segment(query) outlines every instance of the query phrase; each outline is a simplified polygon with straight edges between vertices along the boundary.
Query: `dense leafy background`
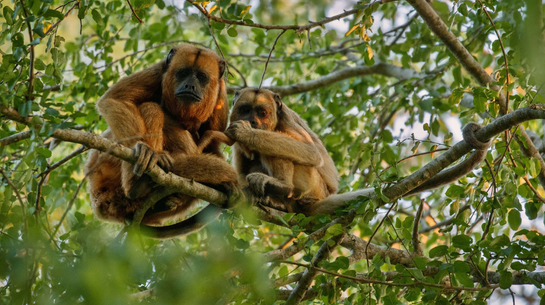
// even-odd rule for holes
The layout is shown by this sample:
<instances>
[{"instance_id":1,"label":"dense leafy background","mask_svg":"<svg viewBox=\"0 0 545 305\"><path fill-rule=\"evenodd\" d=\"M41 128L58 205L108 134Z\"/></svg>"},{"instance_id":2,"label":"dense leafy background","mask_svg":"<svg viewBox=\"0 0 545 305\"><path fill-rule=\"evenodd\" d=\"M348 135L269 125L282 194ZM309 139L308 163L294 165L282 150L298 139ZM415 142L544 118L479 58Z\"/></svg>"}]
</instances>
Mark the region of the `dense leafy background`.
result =
<instances>
[{"instance_id":1,"label":"dense leafy background","mask_svg":"<svg viewBox=\"0 0 545 305\"><path fill-rule=\"evenodd\" d=\"M45 176L44 170L80 147L75 144L55 141L48 136L58 128L77 128L97 133L107 129L94 107L97 99L117 80L162 59L172 45L188 40L221 51L230 65L229 87L258 86L268 54L280 31L210 22L217 45L213 41L207 19L187 1L139 0L130 1L143 24L134 17L126 1L56 1L23 0L0 2L0 104L17 109L22 116L39 115L47 122L38 129L1 118L0 139L30 129L30 138L0 148L2 176L0 187L0 302L8 304L133 304L135 293L153 288L153 296L141 300L155 304L273 303L277 294L273 280L305 270L291 264L265 263L259 254L277 248L301 231L298 227L290 229L255 220L247 212L228 213L202 231L180 239L159 242L135 235L122 242L115 238L122 226L97 221L91 211L82 168L86 154L77 155ZM223 0L204 3L214 16L260 24L307 24L361 6L360 13L301 33L290 30L279 38L266 72L264 85L284 86L317 79L346 69L383 63L419 73L408 78L379 72L325 84L317 89L284 97L285 103L302 116L321 137L340 171L342 192L398 180L430 161L434 154L423 154L398 163L404 157L448 147L460 139L460 125L472 120L486 124L499 115L499 107L492 101L496 92L478 85L404 0L366 6L361 3L339 1L279 0L245 1ZM545 264L543 201L535 194L545 195L537 179L539 163L522 155L517 142L498 136L483 167L452 185L400 201L373 236L374 244L412 251L411 234L415 212L422 197L426 202L421 230L448 219L446 225L419 235L428 261L417 260L411 271L380 256L348 266L348 250L339 247L322 267L343 274L368 273L371 278L384 280L382 272L395 270L405 275L392 282L405 284L417 281L473 287L471 276L477 269L500 272L500 290L456 292L421 286L364 285L343 279L328 286L336 276L321 274L315 280L316 304L335 304L462 303L482 304L490 300L511 299L510 286L518 301L537 302L544 293L541 283L529 281L529 286L512 286L512 271L542 271ZM508 61L511 110L542 101L543 64L542 7L539 1L488 0L483 2L501 37L506 57L493 27L478 1L435 1L431 3L445 23L499 85L505 86ZM358 214L350 232L368 240L387 211L369 202L357 202ZM306 264L322 242L316 242L291 259ZM524 127L543 136L542 121L532 121ZM426 266L441 267L437 275L423 276ZM326 223L331 219L325 216L317 220Z\"/></svg>"}]
</instances>

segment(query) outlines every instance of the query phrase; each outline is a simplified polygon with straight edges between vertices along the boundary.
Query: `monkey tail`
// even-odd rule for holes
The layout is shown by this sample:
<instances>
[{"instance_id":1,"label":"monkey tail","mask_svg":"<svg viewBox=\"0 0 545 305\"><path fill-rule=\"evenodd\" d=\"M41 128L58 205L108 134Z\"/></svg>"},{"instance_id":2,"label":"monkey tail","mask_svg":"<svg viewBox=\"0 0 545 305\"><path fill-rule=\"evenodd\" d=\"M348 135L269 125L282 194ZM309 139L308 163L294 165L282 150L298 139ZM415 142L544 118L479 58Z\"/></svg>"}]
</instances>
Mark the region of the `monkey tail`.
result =
<instances>
[{"instance_id":1,"label":"monkey tail","mask_svg":"<svg viewBox=\"0 0 545 305\"><path fill-rule=\"evenodd\" d=\"M141 231L143 235L156 239L166 239L183 236L199 231L207 225L219 217L223 210L214 205L210 204L194 215L176 224L165 226L153 226L141 225Z\"/></svg>"},{"instance_id":2,"label":"monkey tail","mask_svg":"<svg viewBox=\"0 0 545 305\"><path fill-rule=\"evenodd\" d=\"M486 158L487 152L491 144L491 139L485 142L482 142L476 138L475 134L482 126L474 122L470 122L463 128L462 133L464 140L469 146L475 150L470 156L470 157L457 165L442 171L432 178L419 186L402 196L406 196L422 192L427 190L436 188L443 185L457 180L461 177L466 175L470 172L480 163Z\"/></svg>"}]
</instances>

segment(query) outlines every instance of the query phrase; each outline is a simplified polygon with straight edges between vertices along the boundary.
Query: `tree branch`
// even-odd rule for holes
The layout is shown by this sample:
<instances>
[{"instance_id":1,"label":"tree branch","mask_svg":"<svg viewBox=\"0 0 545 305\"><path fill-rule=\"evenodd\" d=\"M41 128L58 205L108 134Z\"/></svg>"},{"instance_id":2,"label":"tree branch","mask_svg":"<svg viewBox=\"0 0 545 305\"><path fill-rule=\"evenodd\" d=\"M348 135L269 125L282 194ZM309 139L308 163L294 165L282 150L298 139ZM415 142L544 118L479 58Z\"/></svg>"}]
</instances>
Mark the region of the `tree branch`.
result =
<instances>
[{"instance_id":1,"label":"tree branch","mask_svg":"<svg viewBox=\"0 0 545 305\"><path fill-rule=\"evenodd\" d=\"M414 250L415 255L419 256L423 256L423 252L419 238L419 229L418 231L420 221L422 217L424 202L424 200L421 200L421 202L419 206L416 214L414 220L413 228L412 233L412 242Z\"/></svg>"},{"instance_id":2,"label":"tree branch","mask_svg":"<svg viewBox=\"0 0 545 305\"><path fill-rule=\"evenodd\" d=\"M209 202L213 204L221 206L227 201L226 195L214 189L188 179L170 173L166 173L158 166L154 166L146 173L158 184L167 187L175 188L180 192ZM122 160L132 163L136 161L133 156L132 150L119 144L110 141L95 134L75 130L61 129L57 129L51 136L61 140L81 144L91 148L106 152ZM32 121L31 117L22 118L15 109L0 106L0 112L10 119L23 123L28 124Z\"/></svg>"},{"instance_id":3,"label":"tree branch","mask_svg":"<svg viewBox=\"0 0 545 305\"><path fill-rule=\"evenodd\" d=\"M311 29L345 17L353 15L366 8L374 4L380 4L382 1L377 1L364 5L359 8L354 9L346 11L342 13L322 20L317 22L312 22L308 24L303 26L297 25L270 25L254 23L250 24L243 21L237 20L230 20L215 16L211 15L205 8L198 3L192 0L186 0L199 10L206 18L220 23L235 25L258 28L269 30L275 29L286 30L294 30L297 34Z\"/></svg>"},{"instance_id":4,"label":"tree branch","mask_svg":"<svg viewBox=\"0 0 545 305\"><path fill-rule=\"evenodd\" d=\"M137 14L130 1L131 0L126 0L130 9L132 12L132 13L139 22L140 23L142 24L143 22L139 16Z\"/></svg>"},{"instance_id":5,"label":"tree branch","mask_svg":"<svg viewBox=\"0 0 545 305\"><path fill-rule=\"evenodd\" d=\"M300 303L303 299L307 291L315 277L319 274L318 270L315 268L322 261L328 258L332 249L334 249L343 239L346 234L344 231L343 233L336 236L324 242L320 247L314 257L311 263L309 268L305 270L301 278L291 293L285 304L288 305L295 305ZM355 214L355 210L353 213Z\"/></svg>"},{"instance_id":6,"label":"tree branch","mask_svg":"<svg viewBox=\"0 0 545 305\"><path fill-rule=\"evenodd\" d=\"M428 2L424 0L407 0L412 5L427 24L431 31L436 34L463 66L481 86L490 86L491 89L498 92L497 100L499 104L501 114L505 114L509 111L506 99L501 90L500 86L494 84L495 80L486 72L469 52L454 35L449 31L447 26L437 14ZM520 137L515 137L520 146L528 149L520 149L525 156L535 158L540 162L541 168L538 178L541 184L545 189L545 162L541 155L538 153L529 137L522 126L520 129Z\"/></svg>"},{"instance_id":7,"label":"tree branch","mask_svg":"<svg viewBox=\"0 0 545 305\"><path fill-rule=\"evenodd\" d=\"M264 260L269 261L284 260L290 257L303 250L307 242L311 240L315 242L323 238L327 234L327 229L336 224L340 224L344 227L350 224L353 220L355 216L355 211L351 210L347 215L339 217L317 230L309 235L307 238L300 242L295 242L290 246L284 249L278 249L270 251L264 254Z\"/></svg>"},{"instance_id":8,"label":"tree branch","mask_svg":"<svg viewBox=\"0 0 545 305\"><path fill-rule=\"evenodd\" d=\"M377 74L389 77L394 77L401 80L404 80L412 78L423 78L429 76L426 74L417 72L413 70L386 63L380 62L370 67L366 66L360 66L343 69L318 78L313 80L284 86L274 86L262 87L284 96L292 95L314 90L324 87L349 78L374 74ZM228 93L231 94L236 90L241 88L232 88L228 88Z\"/></svg>"},{"instance_id":9,"label":"tree branch","mask_svg":"<svg viewBox=\"0 0 545 305\"><path fill-rule=\"evenodd\" d=\"M412 174L393 185L384 189L383 193L391 202L402 197L407 193L420 185L463 156L471 151L471 147L463 140L453 146L447 151L431 161ZM526 121L545 118L545 107L541 104L533 104L528 107L518 109L499 118L477 131L475 134L478 140L485 142L496 135L509 129ZM365 196L369 197L374 196L374 189L363 189L345 194L332 195L317 203L313 208L316 213L332 214L338 208L343 206L343 202L347 202L361 196Z\"/></svg>"}]
</instances>

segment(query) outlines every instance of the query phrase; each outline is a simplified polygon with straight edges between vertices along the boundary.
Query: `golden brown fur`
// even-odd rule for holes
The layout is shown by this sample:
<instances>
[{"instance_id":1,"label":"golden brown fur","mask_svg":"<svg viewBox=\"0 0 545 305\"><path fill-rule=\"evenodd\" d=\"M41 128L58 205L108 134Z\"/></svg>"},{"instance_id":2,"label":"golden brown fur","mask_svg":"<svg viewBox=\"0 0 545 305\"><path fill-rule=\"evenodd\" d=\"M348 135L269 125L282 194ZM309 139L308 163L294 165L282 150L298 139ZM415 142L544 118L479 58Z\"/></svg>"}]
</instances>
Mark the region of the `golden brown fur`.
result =
<instances>
[{"instance_id":1,"label":"golden brown fur","mask_svg":"<svg viewBox=\"0 0 545 305\"><path fill-rule=\"evenodd\" d=\"M338 174L333 162L319 138L311 131L303 120L293 111L283 104L279 96L271 91L248 88L242 90L236 94L231 115L231 124L225 134L236 142L234 150L235 156L235 164L241 185L248 185L254 196L259 200L266 198L274 205L281 204L289 211L307 213L309 208L312 204L338 191Z\"/></svg>"},{"instance_id":2,"label":"golden brown fur","mask_svg":"<svg viewBox=\"0 0 545 305\"><path fill-rule=\"evenodd\" d=\"M97 108L110 127L103 136L133 149L138 161L133 165L104 153L91 151L86 167L89 172L89 189L94 211L100 218L112 221L123 222L131 219L134 212L138 210L153 187L153 182L144 172L153 165L157 164L167 171L208 185L223 191L231 192L237 188L237 173L224 159L219 149L219 141L209 135L225 130L228 118L228 104L225 84L222 77L226 63L213 51L191 45L185 44L173 48L166 59L144 70L121 79L108 90L97 103ZM168 218L182 215L196 200L183 194L176 194L162 200L149 210L143 220L144 224L158 224Z\"/></svg>"}]
</instances>

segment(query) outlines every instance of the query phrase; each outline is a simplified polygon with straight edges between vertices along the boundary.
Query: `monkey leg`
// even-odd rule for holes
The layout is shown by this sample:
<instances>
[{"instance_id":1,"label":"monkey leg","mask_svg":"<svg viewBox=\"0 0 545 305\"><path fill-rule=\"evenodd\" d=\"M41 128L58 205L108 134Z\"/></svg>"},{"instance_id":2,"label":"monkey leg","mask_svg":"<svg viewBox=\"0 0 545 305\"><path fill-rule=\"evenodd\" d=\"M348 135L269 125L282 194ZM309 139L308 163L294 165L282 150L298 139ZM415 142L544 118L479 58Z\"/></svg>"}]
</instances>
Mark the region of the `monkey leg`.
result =
<instances>
[{"instance_id":1,"label":"monkey leg","mask_svg":"<svg viewBox=\"0 0 545 305\"><path fill-rule=\"evenodd\" d=\"M142 133L141 142L138 142L134 145L133 152L137 160L133 166L127 162L122 162L121 169L121 176L122 186L126 196L131 199L139 198L149 193L152 185L151 177L142 174L150 167L157 164L167 171L172 167L172 158L167 154L163 152L163 136L164 114L161 108L158 104L151 102L147 102L139 106L138 109L144 122L145 131Z\"/></svg>"},{"instance_id":2,"label":"monkey leg","mask_svg":"<svg viewBox=\"0 0 545 305\"><path fill-rule=\"evenodd\" d=\"M270 196L271 195L282 198L291 198L293 194L294 183L293 181L295 170L295 164L290 160L261 155L262 163L269 173L270 179L266 179L265 183L262 187L263 193Z\"/></svg>"},{"instance_id":3,"label":"monkey leg","mask_svg":"<svg viewBox=\"0 0 545 305\"><path fill-rule=\"evenodd\" d=\"M175 174L185 178L191 179L209 186L225 193L231 199L227 202L227 206L230 206L238 201L239 198L242 194L238 182L238 175L235 169L225 161L219 157L210 154L194 155L180 155L175 156L172 171Z\"/></svg>"}]
</instances>

